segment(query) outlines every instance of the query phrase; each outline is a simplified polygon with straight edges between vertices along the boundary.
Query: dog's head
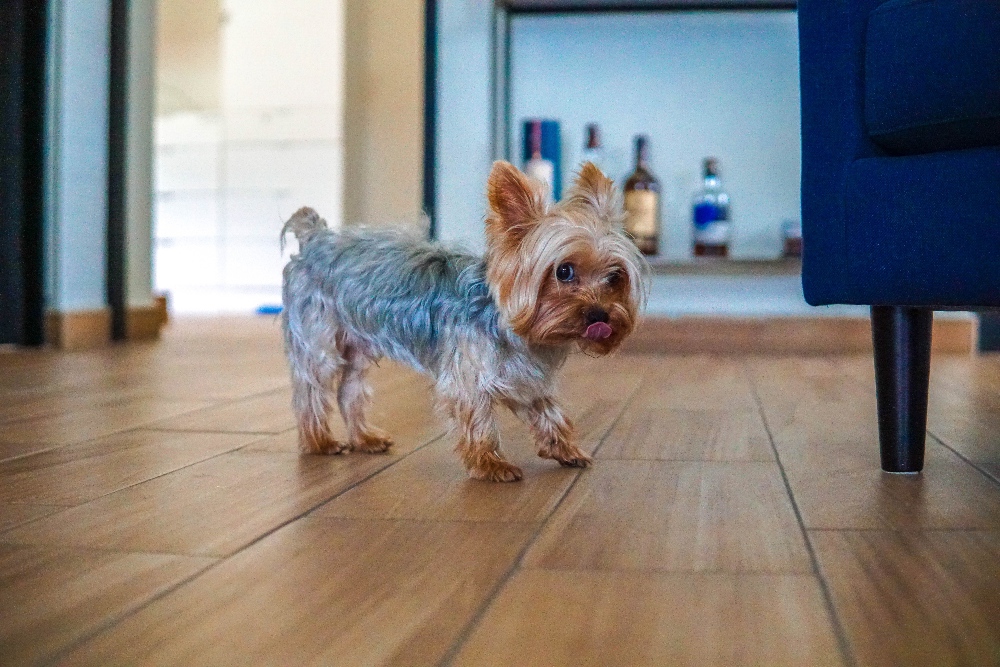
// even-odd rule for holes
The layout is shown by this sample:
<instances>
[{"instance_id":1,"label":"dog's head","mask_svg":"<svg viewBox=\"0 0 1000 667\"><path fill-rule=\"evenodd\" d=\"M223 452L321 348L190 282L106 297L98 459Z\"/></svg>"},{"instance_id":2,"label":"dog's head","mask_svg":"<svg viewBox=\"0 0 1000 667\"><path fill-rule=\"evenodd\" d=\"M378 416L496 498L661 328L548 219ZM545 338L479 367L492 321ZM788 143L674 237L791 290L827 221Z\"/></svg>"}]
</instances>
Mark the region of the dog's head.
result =
<instances>
[{"instance_id":1,"label":"dog's head","mask_svg":"<svg viewBox=\"0 0 1000 667\"><path fill-rule=\"evenodd\" d=\"M492 167L487 190L490 209L486 224L487 248L487 280L503 316L517 334L533 344L554 345L576 342L585 351L603 355L615 349L633 329L646 291L649 267L622 228L623 215L621 197L610 180L591 163L584 164L563 201L552 206L546 203L544 186L526 176L508 162L497 161Z\"/></svg>"}]
</instances>

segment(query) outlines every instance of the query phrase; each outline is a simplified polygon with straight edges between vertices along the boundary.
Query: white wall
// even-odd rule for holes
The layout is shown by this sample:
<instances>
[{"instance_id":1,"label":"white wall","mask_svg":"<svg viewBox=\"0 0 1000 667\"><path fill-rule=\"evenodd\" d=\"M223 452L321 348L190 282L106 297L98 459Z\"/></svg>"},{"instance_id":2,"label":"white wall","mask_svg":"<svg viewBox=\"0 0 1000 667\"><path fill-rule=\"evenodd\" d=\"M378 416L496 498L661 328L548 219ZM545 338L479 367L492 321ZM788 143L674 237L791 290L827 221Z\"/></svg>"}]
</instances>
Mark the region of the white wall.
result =
<instances>
[{"instance_id":1,"label":"white wall","mask_svg":"<svg viewBox=\"0 0 1000 667\"><path fill-rule=\"evenodd\" d=\"M46 133L45 225L46 245L46 308L62 312L94 310L106 308L106 268L109 48L109 3L84 0L58 0L51 3L49 16L50 28Z\"/></svg>"},{"instance_id":2,"label":"white wall","mask_svg":"<svg viewBox=\"0 0 1000 667\"><path fill-rule=\"evenodd\" d=\"M491 93L490 89L492 0L453 0L438 3L438 63L436 141L436 181L437 193L435 208L438 237L445 242L459 243L473 249L482 249L484 239L485 187L493 157L491 143Z\"/></svg>"},{"instance_id":3,"label":"white wall","mask_svg":"<svg viewBox=\"0 0 1000 667\"><path fill-rule=\"evenodd\" d=\"M152 302L153 279L152 275L153 157L153 122L155 98L155 70L156 0L131 0L129 4L129 33L127 79L126 157L126 284L127 306L132 308L150 306Z\"/></svg>"},{"instance_id":4,"label":"white wall","mask_svg":"<svg viewBox=\"0 0 1000 667\"><path fill-rule=\"evenodd\" d=\"M520 16L512 23L512 145L519 160L522 119L535 115L561 120L565 175L579 162L586 122L599 122L609 154L610 176L622 180L632 169L632 137L639 132L651 136L652 168L665 189L662 241L668 256L680 260L691 254L690 200L700 184L701 159L711 155L721 159L723 182L732 198L733 257L770 258L781 254L781 221L799 218L800 143L797 24L795 12L664 12L660 13L559 16Z\"/></svg>"},{"instance_id":5,"label":"white wall","mask_svg":"<svg viewBox=\"0 0 1000 667\"><path fill-rule=\"evenodd\" d=\"M799 218L799 112L797 30L795 12L660 12L656 13L518 16L512 19L511 54L511 143L514 163L519 163L522 119L537 116L560 120L564 154L564 178L568 178L579 160L585 123L599 122L609 151L609 175L620 181L631 169L633 135L642 132L652 136L652 167L665 189L663 232L666 256L678 261L690 259L690 199L700 184L700 162L707 155L721 158L723 182L733 198L734 236L732 255L743 258L771 258L781 253L781 222ZM440 239L482 246L485 181L491 161L490 33L492 4L486 0L456 0L440 4L438 23L437 219Z\"/></svg>"},{"instance_id":6,"label":"white wall","mask_svg":"<svg viewBox=\"0 0 1000 667\"><path fill-rule=\"evenodd\" d=\"M385 224L415 224L420 220L422 208L424 54L424 0L346 0L344 211L344 223Z\"/></svg>"},{"instance_id":7,"label":"white wall","mask_svg":"<svg viewBox=\"0 0 1000 667\"><path fill-rule=\"evenodd\" d=\"M320 0L225 0L219 32L220 110L195 109L159 116L156 128L157 253L156 288L170 290L174 309L180 312L249 311L259 306L280 303L281 272L285 259L279 251L278 235L283 221L302 205L314 206L333 226L341 225L343 166L343 3ZM206 78L203 67L196 69L200 81Z\"/></svg>"}]
</instances>

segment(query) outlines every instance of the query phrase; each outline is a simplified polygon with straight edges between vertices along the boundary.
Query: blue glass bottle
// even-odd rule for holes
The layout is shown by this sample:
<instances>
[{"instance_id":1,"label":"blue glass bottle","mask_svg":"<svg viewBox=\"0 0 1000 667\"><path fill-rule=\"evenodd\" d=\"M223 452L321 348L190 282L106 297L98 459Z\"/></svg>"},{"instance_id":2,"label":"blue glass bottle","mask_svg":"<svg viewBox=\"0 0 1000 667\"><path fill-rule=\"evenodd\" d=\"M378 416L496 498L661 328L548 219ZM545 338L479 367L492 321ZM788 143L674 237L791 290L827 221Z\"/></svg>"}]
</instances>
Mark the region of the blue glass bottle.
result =
<instances>
[{"instance_id":1,"label":"blue glass bottle","mask_svg":"<svg viewBox=\"0 0 1000 667\"><path fill-rule=\"evenodd\" d=\"M719 177L718 160L714 158L705 158L704 163L704 184L702 189L696 196L693 203L694 247L694 255L700 257L728 257L728 251L731 235L731 229L728 194L723 191Z\"/></svg>"}]
</instances>

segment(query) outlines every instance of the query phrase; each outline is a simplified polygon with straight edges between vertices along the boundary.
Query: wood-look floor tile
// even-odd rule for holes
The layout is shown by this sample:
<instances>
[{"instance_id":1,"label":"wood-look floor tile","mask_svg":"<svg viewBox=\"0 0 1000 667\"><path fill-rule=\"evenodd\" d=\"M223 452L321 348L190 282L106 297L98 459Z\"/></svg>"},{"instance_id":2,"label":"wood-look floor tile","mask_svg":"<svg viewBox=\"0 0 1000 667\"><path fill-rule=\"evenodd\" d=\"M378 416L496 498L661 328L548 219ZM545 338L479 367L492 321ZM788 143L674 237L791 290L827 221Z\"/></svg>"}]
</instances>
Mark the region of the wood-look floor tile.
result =
<instances>
[{"instance_id":1,"label":"wood-look floor tile","mask_svg":"<svg viewBox=\"0 0 1000 667\"><path fill-rule=\"evenodd\" d=\"M295 427L296 423L292 407L292 393L289 386L279 390L226 402L203 409L156 422L150 428L169 430L248 432L277 434ZM392 364L387 364L388 368L377 368L370 374L376 402L384 400L386 394L393 395L397 390L404 391L414 386L415 376ZM341 422L335 406L331 415L331 424Z\"/></svg>"},{"instance_id":2,"label":"wood-look floor tile","mask_svg":"<svg viewBox=\"0 0 1000 667\"><path fill-rule=\"evenodd\" d=\"M1000 392L987 394L989 401L977 400L984 394L973 389L956 390L941 386L932 386L928 409L928 430L937 438L996 479L1000 481L1000 408L992 404L994 399L1000 402Z\"/></svg>"},{"instance_id":3,"label":"wood-look floor tile","mask_svg":"<svg viewBox=\"0 0 1000 667\"><path fill-rule=\"evenodd\" d=\"M134 430L0 463L0 502L73 506L240 447L253 440L253 436L232 434L175 433L140 430Z\"/></svg>"},{"instance_id":4,"label":"wood-look floor tile","mask_svg":"<svg viewBox=\"0 0 1000 667\"><path fill-rule=\"evenodd\" d=\"M582 476L545 526L525 558L525 567L556 569L759 572L784 573L811 572L811 566L805 544L776 465L765 463L673 463L654 461L607 461Z\"/></svg>"},{"instance_id":5,"label":"wood-look floor tile","mask_svg":"<svg viewBox=\"0 0 1000 667\"><path fill-rule=\"evenodd\" d=\"M57 506L0 503L0 532L28 522L46 515L59 511L64 508Z\"/></svg>"},{"instance_id":6,"label":"wood-look floor tile","mask_svg":"<svg viewBox=\"0 0 1000 667\"><path fill-rule=\"evenodd\" d=\"M739 411L751 411L757 408L752 389L742 365L737 359L704 355L680 357L651 357L647 363L646 382L642 389L642 393L656 396L655 404L663 408L691 410L720 409Z\"/></svg>"},{"instance_id":7,"label":"wood-look floor tile","mask_svg":"<svg viewBox=\"0 0 1000 667\"><path fill-rule=\"evenodd\" d=\"M99 628L104 624L123 615L211 564L211 559L149 554L125 554L106 552L5 545L0 544L0 663L7 665L23 665L47 662L56 654Z\"/></svg>"},{"instance_id":8,"label":"wood-look floor tile","mask_svg":"<svg viewBox=\"0 0 1000 667\"><path fill-rule=\"evenodd\" d=\"M199 409L208 405L203 402L164 400L156 398L145 398L121 402L115 401L85 409L5 424L0 431L0 442L24 443L34 441L56 444L66 444L84 441L143 426L167 417Z\"/></svg>"},{"instance_id":9,"label":"wood-look floor tile","mask_svg":"<svg viewBox=\"0 0 1000 667\"><path fill-rule=\"evenodd\" d=\"M628 408L607 438L598 453L598 458L607 459L683 460L694 461L774 461L770 440L759 413L755 410L746 411L669 409L660 407L654 397L639 396Z\"/></svg>"},{"instance_id":10,"label":"wood-look floor tile","mask_svg":"<svg viewBox=\"0 0 1000 667\"><path fill-rule=\"evenodd\" d=\"M873 407L848 404L800 404L789 422L773 429L776 444L807 528L855 529L1000 528L1000 488L932 438L927 439L924 471L918 475L894 475L880 471L877 424Z\"/></svg>"},{"instance_id":11,"label":"wood-look floor tile","mask_svg":"<svg viewBox=\"0 0 1000 667\"><path fill-rule=\"evenodd\" d=\"M553 461L537 458L535 445L526 427L504 409L498 413L506 457L523 469L525 477L518 483L500 484L471 480L453 450L454 438L444 438L413 454L363 485L354 488L315 512L319 516L359 518L363 517L481 521L537 521L547 516L580 471L563 468ZM618 417L641 378L637 373L607 373L607 381L598 387L584 385L583 380L590 372L585 365L593 361L573 363L568 373L567 389L562 397L567 413L575 423L577 442L585 451L593 452Z\"/></svg>"},{"instance_id":12,"label":"wood-look floor tile","mask_svg":"<svg viewBox=\"0 0 1000 667\"><path fill-rule=\"evenodd\" d=\"M521 482L503 484L471 480L453 450L453 442L449 439L441 439L413 454L361 485L355 487L314 512L314 516L348 518L447 520L495 522L535 522L547 516L579 473L578 469L563 468L553 461L538 459L531 450L508 452L508 458L523 468L525 475Z\"/></svg>"},{"instance_id":13,"label":"wood-look floor tile","mask_svg":"<svg viewBox=\"0 0 1000 667\"><path fill-rule=\"evenodd\" d=\"M263 394L227 402L152 423L147 428L163 430L276 434L295 427L295 421L291 407L291 389L283 389Z\"/></svg>"},{"instance_id":14,"label":"wood-look floor tile","mask_svg":"<svg viewBox=\"0 0 1000 667\"><path fill-rule=\"evenodd\" d=\"M932 359L931 380L931 395L938 388L945 388L962 395L970 402L981 408L994 411L1000 408L1000 355L991 354L981 355L934 355Z\"/></svg>"},{"instance_id":15,"label":"wood-look floor tile","mask_svg":"<svg viewBox=\"0 0 1000 667\"><path fill-rule=\"evenodd\" d=\"M807 528L838 529L981 529L1000 528L1000 488L932 438L927 439L924 473L917 475L894 475L881 472L874 388L866 390L838 371L836 364L813 361L797 363L781 362L763 366L766 372L754 371L769 428ZM810 369L814 375L798 373Z\"/></svg>"},{"instance_id":16,"label":"wood-look floor tile","mask_svg":"<svg viewBox=\"0 0 1000 667\"><path fill-rule=\"evenodd\" d=\"M815 531L810 534L823 575L827 581L843 627L860 664L894 666L985 665L1000 664L1000 616L997 612L1000 593L1000 532L933 531L921 532L895 531Z\"/></svg>"},{"instance_id":17,"label":"wood-look floor tile","mask_svg":"<svg viewBox=\"0 0 1000 667\"><path fill-rule=\"evenodd\" d=\"M0 461L4 461L42 452L51 450L58 447L63 446L57 443L51 443L35 440L29 440L24 442L0 442Z\"/></svg>"},{"instance_id":18,"label":"wood-look floor tile","mask_svg":"<svg viewBox=\"0 0 1000 667\"><path fill-rule=\"evenodd\" d=\"M774 461L769 438L753 396L753 390L741 365L733 360L696 356L675 358L653 358L648 361L645 379L617 425L600 450L599 457L618 459L748 461Z\"/></svg>"},{"instance_id":19,"label":"wood-look floor tile","mask_svg":"<svg viewBox=\"0 0 1000 667\"><path fill-rule=\"evenodd\" d=\"M194 555L225 556L313 508L394 461L390 455L313 456L236 452L210 459L0 534L0 541L18 543Z\"/></svg>"},{"instance_id":20,"label":"wood-look floor tile","mask_svg":"<svg viewBox=\"0 0 1000 667\"><path fill-rule=\"evenodd\" d=\"M295 522L154 603L83 646L60 663L68 665L147 664L206 665L436 665L514 561L535 527L518 524L392 522L305 519Z\"/></svg>"},{"instance_id":21,"label":"wood-look floor tile","mask_svg":"<svg viewBox=\"0 0 1000 667\"><path fill-rule=\"evenodd\" d=\"M603 665L653 666L676 665L735 667L743 665L778 667L784 665L843 665L817 580L807 575L656 574L527 570L516 573L489 608L452 664L459 666L547 665L552 666Z\"/></svg>"}]
</instances>

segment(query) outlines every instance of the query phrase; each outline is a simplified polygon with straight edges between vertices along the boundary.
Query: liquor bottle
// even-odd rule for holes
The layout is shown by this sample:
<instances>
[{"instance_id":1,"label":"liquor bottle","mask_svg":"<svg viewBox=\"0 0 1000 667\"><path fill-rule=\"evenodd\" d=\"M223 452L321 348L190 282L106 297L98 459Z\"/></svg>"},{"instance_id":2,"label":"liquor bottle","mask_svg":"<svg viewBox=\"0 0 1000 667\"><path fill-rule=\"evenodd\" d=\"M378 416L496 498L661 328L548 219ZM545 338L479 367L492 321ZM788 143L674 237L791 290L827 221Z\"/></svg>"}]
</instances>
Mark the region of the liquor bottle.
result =
<instances>
[{"instance_id":1,"label":"liquor bottle","mask_svg":"<svg viewBox=\"0 0 1000 667\"><path fill-rule=\"evenodd\" d=\"M586 126L585 131L585 142L581 162L585 163L589 162L593 164L603 171L606 170L604 151L600 136L599 128L597 124L591 123Z\"/></svg>"},{"instance_id":2,"label":"liquor bottle","mask_svg":"<svg viewBox=\"0 0 1000 667\"><path fill-rule=\"evenodd\" d=\"M646 136L640 135L635 138L635 168L624 184L625 210L626 215L625 228L643 254L653 255L658 254L660 230L660 184L651 172L648 163L649 142Z\"/></svg>"},{"instance_id":3,"label":"liquor bottle","mask_svg":"<svg viewBox=\"0 0 1000 667\"><path fill-rule=\"evenodd\" d=\"M547 189L546 197L548 202L552 202L555 171L553 162L542 157L542 123L539 119L529 122L529 145L530 157L523 166L525 174L543 183Z\"/></svg>"},{"instance_id":4,"label":"liquor bottle","mask_svg":"<svg viewBox=\"0 0 1000 667\"><path fill-rule=\"evenodd\" d=\"M728 257L731 228L729 217L729 196L722 188L719 177L718 160L714 158L705 158L704 163L704 182L702 190L696 195L693 205L694 245L694 256L717 257Z\"/></svg>"},{"instance_id":5,"label":"liquor bottle","mask_svg":"<svg viewBox=\"0 0 1000 667\"><path fill-rule=\"evenodd\" d=\"M785 220L783 223L783 238L784 242L783 253L783 257L788 258L801 258L802 254L802 234L801 223L796 220Z\"/></svg>"}]
</instances>

